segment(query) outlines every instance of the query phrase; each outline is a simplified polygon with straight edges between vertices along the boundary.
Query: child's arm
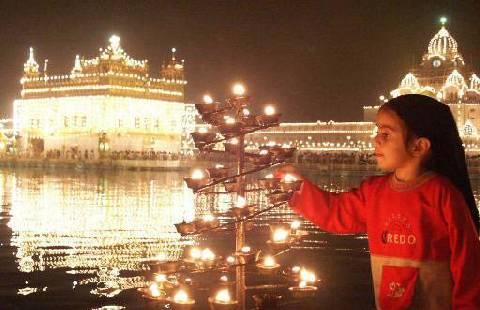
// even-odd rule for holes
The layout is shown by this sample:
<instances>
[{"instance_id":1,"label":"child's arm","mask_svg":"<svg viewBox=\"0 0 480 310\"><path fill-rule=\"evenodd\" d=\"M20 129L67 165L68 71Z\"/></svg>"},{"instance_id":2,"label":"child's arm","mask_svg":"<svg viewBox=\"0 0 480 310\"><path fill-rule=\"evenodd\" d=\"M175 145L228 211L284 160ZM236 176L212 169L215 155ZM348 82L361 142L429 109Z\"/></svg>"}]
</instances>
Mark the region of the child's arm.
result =
<instances>
[{"instance_id":1,"label":"child's arm","mask_svg":"<svg viewBox=\"0 0 480 310\"><path fill-rule=\"evenodd\" d=\"M450 265L453 280L452 303L453 309L480 309L480 242L467 206L461 193L455 190L451 192L444 205L443 212L447 222L450 239L451 258Z\"/></svg>"},{"instance_id":2,"label":"child's arm","mask_svg":"<svg viewBox=\"0 0 480 310\"><path fill-rule=\"evenodd\" d=\"M302 215L324 230L329 232L344 233L361 233L366 232L366 217L364 188L366 182L363 182L359 189L341 193L333 193L325 191L305 179L301 187L300 191L295 193L289 203L294 210Z\"/></svg>"}]
</instances>

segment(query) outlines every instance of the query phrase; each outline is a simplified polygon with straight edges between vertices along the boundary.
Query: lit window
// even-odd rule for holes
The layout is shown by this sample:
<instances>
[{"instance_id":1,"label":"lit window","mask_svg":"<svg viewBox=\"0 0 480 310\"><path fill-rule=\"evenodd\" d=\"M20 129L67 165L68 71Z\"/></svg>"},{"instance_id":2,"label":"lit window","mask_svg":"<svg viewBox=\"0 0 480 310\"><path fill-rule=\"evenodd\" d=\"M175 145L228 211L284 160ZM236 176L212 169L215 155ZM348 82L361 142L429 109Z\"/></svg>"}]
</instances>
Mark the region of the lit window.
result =
<instances>
[{"instance_id":1,"label":"lit window","mask_svg":"<svg viewBox=\"0 0 480 310\"><path fill-rule=\"evenodd\" d=\"M148 118L144 118L144 127L145 129L149 129L150 125L150 119Z\"/></svg>"},{"instance_id":2,"label":"lit window","mask_svg":"<svg viewBox=\"0 0 480 310\"><path fill-rule=\"evenodd\" d=\"M135 119L135 128L140 128L140 119L141 118L137 117Z\"/></svg>"},{"instance_id":3,"label":"lit window","mask_svg":"<svg viewBox=\"0 0 480 310\"><path fill-rule=\"evenodd\" d=\"M466 124L464 128L464 131L465 135L472 135L473 133L473 128L470 124Z\"/></svg>"},{"instance_id":4,"label":"lit window","mask_svg":"<svg viewBox=\"0 0 480 310\"><path fill-rule=\"evenodd\" d=\"M82 116L81 119L81 127L86 127L86 124L87 120L86 116Z\"/></svg>"}]
</instances>

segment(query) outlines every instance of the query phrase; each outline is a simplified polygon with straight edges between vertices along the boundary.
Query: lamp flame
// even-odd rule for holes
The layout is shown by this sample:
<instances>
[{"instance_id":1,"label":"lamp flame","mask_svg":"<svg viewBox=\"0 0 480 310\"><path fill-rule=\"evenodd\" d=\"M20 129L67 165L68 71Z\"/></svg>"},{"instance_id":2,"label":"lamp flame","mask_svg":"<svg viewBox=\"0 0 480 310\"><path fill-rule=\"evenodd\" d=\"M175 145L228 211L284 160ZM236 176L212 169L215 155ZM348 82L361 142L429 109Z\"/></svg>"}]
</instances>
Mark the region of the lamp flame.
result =
<instances>
[{"instance_id":1,"label":"lamp flame","mask_svg":"<svg viewBox=\"0 0 480 310\"><path fill-rule=\"evenodd\" d=\"M203 99L204 103L208 104L212 104L213 102L213 98L209 95L207 94L203 96Z\"/></svg>"},{"instance_id":2,"label":"lamp flame","mask_svg":"<svg viewBox=\"0 0 480 310\"><path fill-rule=\"evenodd\" d=\"M264 110L265 115L270 116L275 114L275 108L271 105L267 105Z\"/></svg>"},{"instance_id":3,"label":"lamp flame","mask_svg":"<svg viewBox=\"0 0 480 310\"><path fill-rule=\"evenodd\" d=\"M297 180L297 178L296 177L292 175L287 173L288 174L285 174L284 178L284 182L293 182Z\"/></svg>"},{"instance_id":4,"label":"lamp flame","mask_svg":"<svg viewBox=\"0 0 480 310\"><path fill-rule=\"evenodd\" d=\"M286 230L281 228L279 228L275 230L273 234L273 241L278 243L285 242L287 238L289 235L289 231Z\"/></svg>"},{"instance_id":5,"label":"lamp flame","mask_svg":"<svg viewBox=\"0 0 480 310\"><path fill-rule=\"evenodd\" d=\"M246 246L242 247L240 251L243 253L249 253L251 251L251 247L249 246Z\"/></svg>"},{"instance_id":6,"label":"lamp flame","mask_svg":"<svg viewBox=\"0 0 480 310\"><path fill-rule=\"evenodd\" d=\"M228 289L223 289L219 291L218 291L215 297L215 301L221 303L230 303L231 301L231 297L229 292Z\"/></svg>"},{"instance_id":7,"label":"lamp flame","mask_svg":"<svg viewBox=\"0 0 480 310\"><path fill-rule=\"evenodd\" d=\"M263 265L266 267L273 267L277 264L276 263L273 257L271 256L267 256L264 258Z\"/></svg>"},{"instance_id":8,"label":"lamp flame","mask_svg":"<svg viewBox=\"0 0 480 310\"><path fill-rule=\"evenodd\" d=\"M292 230L296 230L300 228L301 224L301 222L297 220L293 221L291 224L291 228Z\"/></svg>"},{"instance_id":9,"label":"lamp flame","mask_svg":"<svg viewBox=\"0 0 480 310\"><path fill-rule=\"evenodd\" d=\"M235 96L243 96L245 94L246 90L244 86L242 84L238 83L233 86L232 91Z\"/></svg>"},{"instance_id":10,"label":"lamp flame","mask_svg":"<svg viewBox=\"0 0 480 310\"><path fill-rule=\"evenodd\" d=\"M155 277L155 281L158 282L163 282L167 281L167 276L164 274L157 274Z\"/></svg>"},{"instance_id":11,"label":"lamp flame","mask_svg":"<svg viewBox=\"0 0 480 310\"><path fill-rule=\"evenodd\" d=\"M187 293L183 290L179 290L174 296L173 298L174 302L179 303L187 303L185 302L189 301L189 297Z\"/></svg>"},{"instance_id":12,"label":"lamp flame","mask_svg":"<svg viewBox=\"0 0 480 310\"><path fill-rule=\"evenodd\" d=\"M207 248L203 250L201 256L202 260L210 260L210 261L215 259L215 254L209 249Z\"/></svg>"},{"instance_id":13,"label":"lamp flame","mask_svg":"<svg viewBox=\"0 0 480 310\"><path fill-rule=\"evenodd\" d=\"M192 173L191 178L194 179L198 179L196 180L203 179L205 176L202 170L198 169L195 169Z\"/></svg>"},{"instance_id":14,"label":"lamp flame","mask_svg":"<svg viewBox=\"0 0 480 310\"><path fill-rule=\"evenodd\" d=\"M160 295L159 286L158 288L157 282L156 284L155 282L151 284L149 288L151 296L154 297L159 297Z\"/></svg>"},{"instance_id":15,"label":"lamp flame","mask_svg":"<svg viewBox=\"0 0 480 310\"><path fill-rule=\"evenodd\" d=\"M190 255L192 259L200 259L202 256L202 251L200 249L196 248L192 248L190 252Z\"/></svg>"},{"instance_id":16,"label":"lamp flame","mask_svg":"<svg viewBox=\"0 0 480 310\"><path fill-rule=\"evenodd\" d=\"M238 196L237 198L236 207L241 208L245 207L247 203L245 198L241 196Z\"/></svg>"}]
</instances>

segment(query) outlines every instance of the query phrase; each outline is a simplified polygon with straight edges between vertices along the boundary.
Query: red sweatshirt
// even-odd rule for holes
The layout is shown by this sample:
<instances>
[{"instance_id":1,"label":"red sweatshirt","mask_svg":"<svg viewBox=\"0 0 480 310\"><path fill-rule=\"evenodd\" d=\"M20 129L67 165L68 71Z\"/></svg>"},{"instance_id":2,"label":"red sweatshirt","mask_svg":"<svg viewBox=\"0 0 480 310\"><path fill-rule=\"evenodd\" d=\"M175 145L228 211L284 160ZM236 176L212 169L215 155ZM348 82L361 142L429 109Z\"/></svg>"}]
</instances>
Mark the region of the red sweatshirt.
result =
<instances>
[{"instance_id":1,"label":"red sweatshirt","mask_svg":"<svg viewBox=\"0 0 480 310\"><path fill-rule=\"evenodd\" d=\"M329 232L340 233L367 233L371 255L372 273L377 309L480 309L480 242L466 204L462 195L449 180L438 175L433 175L416 187L401 191L393 188L391 176L372 177L363 181L359 188L351 191L337 194L324 191L305 179L299 192L295 193L290 202L292 208L321 228Z\"/></svg>"}]
</instances>

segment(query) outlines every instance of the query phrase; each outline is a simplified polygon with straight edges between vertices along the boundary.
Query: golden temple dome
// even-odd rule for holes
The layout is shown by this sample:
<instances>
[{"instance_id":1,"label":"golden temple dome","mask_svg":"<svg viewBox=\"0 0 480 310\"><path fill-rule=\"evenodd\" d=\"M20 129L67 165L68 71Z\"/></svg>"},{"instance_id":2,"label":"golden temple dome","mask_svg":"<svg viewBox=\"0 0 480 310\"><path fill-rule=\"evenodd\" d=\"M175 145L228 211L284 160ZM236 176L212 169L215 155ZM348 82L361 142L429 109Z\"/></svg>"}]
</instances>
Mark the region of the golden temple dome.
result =
<instances>
[{"instance_id":1,"label":"golden temple dome","mask_svg":"<svg viewBox=\"0 0 480 310\"><path fill-rule=\"evenodd\" d=\"M472 74L471 78L470 79L470 89L475 90L480 92L480 79L476 74Z\"/></svg>"},{"instance_id":2,"label":"golden temple dome","mask_svg":"<svg viewBox=\"0 0 480 310\"><path fill-rule=\"evenodd\" d=\"M453 71L448 77L446 81L445 87L451 86L455 86L460 89L465 88L467 88L464 77L456 70L453 70Z\"/></svg>"},{"instance_id":3,"label":"golden temple dome","mask_svg":"<svg viewBox=\"0 0 480 310\"><path fill-rule=\"evenodd\" d=\"M465 64L462 57L458 50L458 45L456 40L452 37L448 31L445 26L446 18L441 18L441 24L442 24L441 28L434 36L430 41L428 45L427 53L425 56L426 59L439 58L443 60L450 60L455 62L459 60L461 64Z\"/></svg>"},{"instance_id":4,"label":"golden temple dome","mask_svg":"<svg viewBox=\"0 0 480 310\"><path fill-rule=\"evenodd\" d=\"M409 73L405 75L400 84L400 88L405 88L416 89L420 88L420 85L417 79L414 74L410 73Z\"/></svg>"}]
</instances>

